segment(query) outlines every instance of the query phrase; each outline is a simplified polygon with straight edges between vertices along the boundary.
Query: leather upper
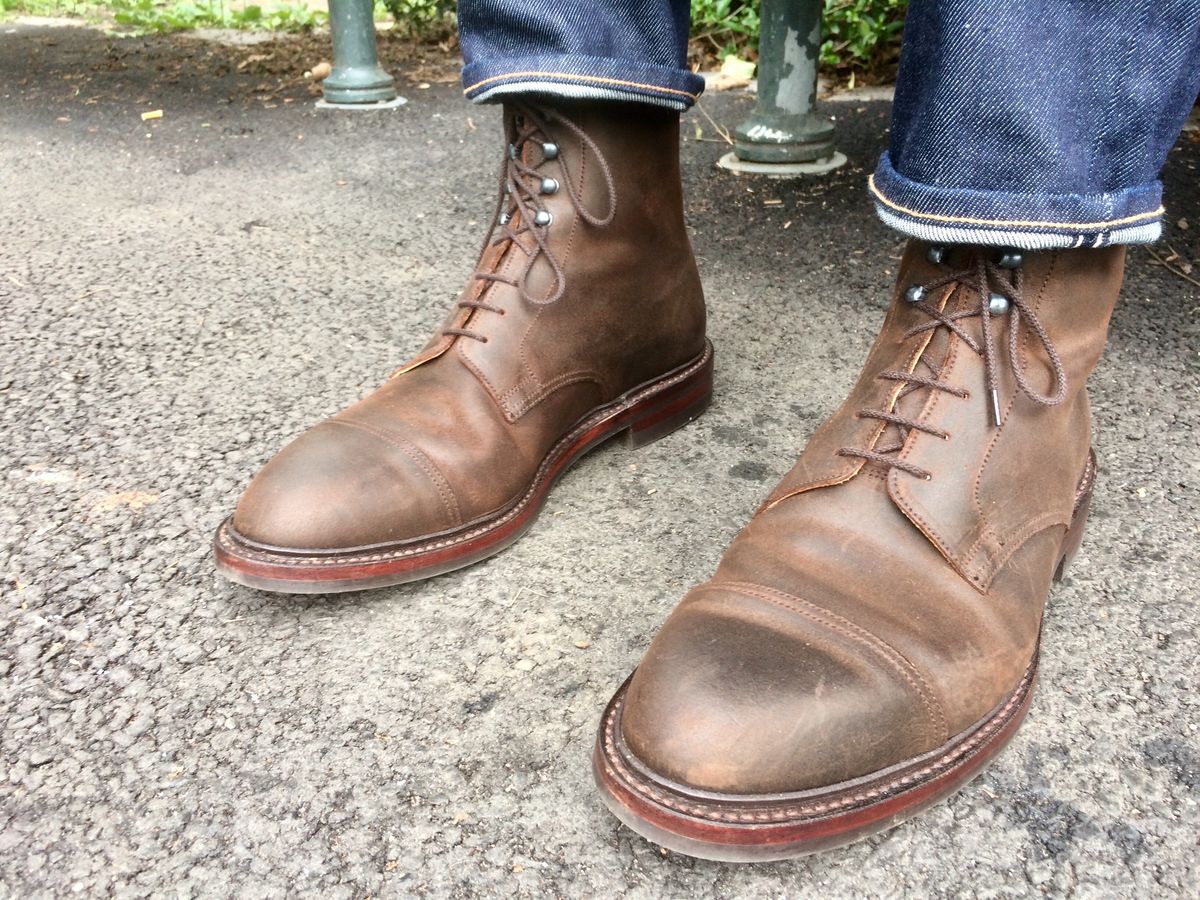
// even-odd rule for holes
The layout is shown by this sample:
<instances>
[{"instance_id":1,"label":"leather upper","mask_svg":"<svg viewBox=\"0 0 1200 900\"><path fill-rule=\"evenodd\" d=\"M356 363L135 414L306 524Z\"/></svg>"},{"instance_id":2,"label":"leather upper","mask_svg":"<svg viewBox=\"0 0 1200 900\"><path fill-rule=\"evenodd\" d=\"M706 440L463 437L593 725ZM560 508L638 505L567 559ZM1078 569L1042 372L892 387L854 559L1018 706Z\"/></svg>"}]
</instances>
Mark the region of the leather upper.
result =
<instances>
[{"instance_id":1,"label":"leather upper","mask_svg":"<svg viewBox=\"0 0 1200 900\"><path fill-rule=\"evenodd\" d=\"M536 198L553 220L540 232L548 252L542 252L518 212L511 230L486 246L476 270L502 280L471 279L447 317L444 329L377 391L295 439L256 476L239 502L232 524L242 539L270 547L289 549L348 549L425 538L488 516L520 499L550 448L584 415L700 354L704 347L705 313L699 278L684 223L678 161L678 115L667 110L581 103L552 109L505 108L505 129L511 146L533 116L545 125L520 144L521 162L560 187ZM612 221L599 227L581 217L566 180L585 209L601 219L612 203ZM561 272L563 291L555 298L555 262ZM546 143L558 145L553 159L542 151Z\"/></svg>"},{"instance_id":2,"label":"leather upper","mask_svg":"<svg viewBox=\"0 0 1200 900\"><path fill-rule=\"evenodd\" d=\"M946 270L926 260L927 245L913 242L906 253L893 302L862 373L844 404L816 432L796 464L729 547L712 580L691 590L662 627L629 685L621 732L632 752L663 778L696 788L742 794L778 793L823 787L872 773L932 751L986 716L1017 688L1035 653L1044 605L1090 450L1090 422L1084 381L1099 357L1123 272L1121 248L1025 254L1023 295L1057 349L1067 376L1066 397L1057 405L1041 406L1017 388L1008 357L1007 334L1013 316L992 318L1003 417L998 428L988 418L982 356L946 327L910 333L931 319L903 298L908 284L929 282ZM934 433L911 428L896 456L929 472L929 477L837 452L845 447L880 447L894 426L858 413L875 407L918 422ZM1047 393L1051 366L1039 343L1021 338L1018 363L1033 387ZM920 360L933 361L934 379L966 396L925 388L902 395L898 382L876 377L882 372L917 372ZM953 284L931 300L945 316L978 308L978 292ZM954 320L970 338L982 342L980 316Z\"/></svg>"}]
</instances>

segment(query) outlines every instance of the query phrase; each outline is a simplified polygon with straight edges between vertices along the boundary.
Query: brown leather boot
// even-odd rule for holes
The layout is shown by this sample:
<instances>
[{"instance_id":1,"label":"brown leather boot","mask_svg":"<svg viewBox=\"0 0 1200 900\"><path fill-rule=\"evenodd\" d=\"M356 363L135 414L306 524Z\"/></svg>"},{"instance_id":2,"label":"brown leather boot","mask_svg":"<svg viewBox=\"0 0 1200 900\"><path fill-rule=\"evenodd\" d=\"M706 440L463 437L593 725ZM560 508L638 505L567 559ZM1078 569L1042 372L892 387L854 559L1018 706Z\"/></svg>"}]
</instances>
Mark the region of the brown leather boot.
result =
<instances>
[{"instance_id":1,"label":"brown leather boot","mask_svg":"<svg viewBox=\"0 0 1200 900\"><path fill-rule=\"evenodd\" d=\"M889 827L961 787L1013 735L1031 700L1044 604L1052 581L1078 546L1095 474L1085 380L1099 359L1123 272L1123 248L1025 254L912 244L905 255L893 304L848 401L817 430L798 462L728 549L712 580L690 591L665 623L636 672L616 694L603 718L594 757L595 773L606 803L630 827L658 843L690 855L726 860L779 859L834 846Z\"/></svg>"},{"instance_id":2,"label":"brown leather boot","mask_svg":"<svg viewBox=\"0 0 1200 900\"><path fill-rule=\"evenodd\" d=\"M709 402L713 370L701 286L683 217L678 155L678 114L656 108L594 104L547 107L514 104L505 108L506 150L497 213L474 274L439 333L377 391L295 439L256 476L214 540L218 568L224 575L249 586L287 592L345 591L415 580L469 564L504 549L530 527L552 484L568 465L599 443L623 432L634 447L652 440L695 418Z\"/></svg>"}]
</instances>

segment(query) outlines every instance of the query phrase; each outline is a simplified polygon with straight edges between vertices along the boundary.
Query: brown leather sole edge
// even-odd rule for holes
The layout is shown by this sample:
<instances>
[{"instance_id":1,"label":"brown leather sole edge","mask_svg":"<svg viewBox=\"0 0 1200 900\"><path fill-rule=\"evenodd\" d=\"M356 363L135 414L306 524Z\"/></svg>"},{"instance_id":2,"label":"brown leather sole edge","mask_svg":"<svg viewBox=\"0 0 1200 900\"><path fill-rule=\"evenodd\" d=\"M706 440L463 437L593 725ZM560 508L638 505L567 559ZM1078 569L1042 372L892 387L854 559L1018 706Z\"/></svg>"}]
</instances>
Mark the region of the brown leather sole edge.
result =
<instances>
[{"instance_id":1,"label":"brown leather sole edge","mask_svg":"<svg viewBox=\"0 0 1200 900\"><path fill-rule=\"evenodd\" d=\"M621 713L628 681L620 688L606 710L593 754L593 773L605 805L629 828L658 845L689 856L728 862L770 861L794 858L838 847L897 825L962 788L1009 742L1026 715L1037 675L1036 655L1014 693L986 718L933 752L861 778L819 789L791 794L742 796L693 791L655 776L625 745L621 737Z\"/></svg>"},{"instance_id":2,"label":"brown leather sole edge","mask_svg":"<svg viewBox=\"0 0 1200 900\"><path fill-rule=\"evenodd\" d=\"M513 503L486 518L442 534L388 546L334 550L295 550L254 546L235 531L230 517L218 528L213 543L217 572L233 581L254 588L285 593L311 594L353 591L415 581L461 568L502 551L521 537L534 522L556 480L577 460L599 444L624 433L629 447L642 447L693 421L711 402L713 379L713 347L708 341L699 357L657 379L640 386L584 417L549 451L524 494Z\"/></svg>"}]
</instances>

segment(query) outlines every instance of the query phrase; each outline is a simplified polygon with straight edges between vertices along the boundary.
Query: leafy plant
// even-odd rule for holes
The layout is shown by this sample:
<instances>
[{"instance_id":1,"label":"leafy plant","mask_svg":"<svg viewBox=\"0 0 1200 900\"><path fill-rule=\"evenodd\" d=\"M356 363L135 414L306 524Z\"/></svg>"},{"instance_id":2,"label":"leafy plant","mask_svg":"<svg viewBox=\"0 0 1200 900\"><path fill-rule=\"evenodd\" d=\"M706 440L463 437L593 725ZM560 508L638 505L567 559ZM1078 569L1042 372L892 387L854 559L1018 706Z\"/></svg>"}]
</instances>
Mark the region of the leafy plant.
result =
<instances>
[{"instance_id":1,"label":"leafy plant","mask_svg":"<svg viewBox=\"0 0 1200 900\"><path fill-rule=\"evenodd\" d=\"M119 30L140 34L170 32L204 27L285 31L302 31L324 24L328 18L326 12L310 9L302 3L278 3L267 7L252 5L235 9L227 7L224 0L0 0L0 11L40 15L62 15L77 16L100 22L108 21L119 26Z\"/></svg>"},{"instance_id":2,"label":"leafy plant","mask_svg":"<svg viewBox=\"0 0 1200 900\"><path fill-rule=\"evenodd\" d=\"M432 39L441 39L454 30L457 0L379 0L391 16L400 31L414 37Z\"/></svg>"},{"instance_id":3,"label":"leafy plant","mask_svg":"<svg viewBox=\"0 0 1200 900\"><path fill-rule=\"evenodd\" d=\"M821 54L821 64L835 68L872 69L894 51L899 41L908 0L825 0Z\"/></svg>"},{"instance_id":4,"label":"leafy plant","mask_svg":"<svg viewBox=\"0 0 1200 900\"><path fill-rule=\"evenodd\" d=\"M908 0L824 0L820 61L823 66L845 74L858 72L884 74L896 57ZM761 26L759 0L692 0L692 23L693 41L698 41L701 61L723 58L732 53L744 59L756 59Z\"/></svg>"},{"instance_id":5,"label":"leafy plant","mask_svg":"<svg viewBox=\"0 0 1200 900\"><path fill-rule=\"evenodd\" d=\"M692 28L693 40L707 42L718 56L756 54L760 28L759 5L751 0L692 0Z\"/></svg>"},{"instance_id":6,"label":"leafy plant","mask_svg":"<svg viewBox=\"0 0 1200 900\"><path fill-rule=\"evenodd\" d=\"M98 6L97 0L0 0L0 13L16 13L41 16L65 16L82 17L89 16Z\"/></svg>"},{"instance_id":7,"label":"leafy plant","mask_svg":"<svg viewBox=\"0 0 1200 900\"><path fill-rule=\"evenodd\" d=\"M225 0L0 0L0 12L21 12L44 15L75 15L102 21L106 10L124 29L137 32L172 31L200 27L214 27L302 31L326 23L328 15L291 0L270 5L253 5L240 9L227 8ZM843 74L866 73L886 75L896 56L907 0L823 0L823 41L820 52L821 65ZM700 60L710 63L729 54L755 60L761 25L759 0L692 0L692 35ZM438 41L453 33L457 0L376 0L376 17L391 16L400 35Z\"/></svg>"}]
</instances>

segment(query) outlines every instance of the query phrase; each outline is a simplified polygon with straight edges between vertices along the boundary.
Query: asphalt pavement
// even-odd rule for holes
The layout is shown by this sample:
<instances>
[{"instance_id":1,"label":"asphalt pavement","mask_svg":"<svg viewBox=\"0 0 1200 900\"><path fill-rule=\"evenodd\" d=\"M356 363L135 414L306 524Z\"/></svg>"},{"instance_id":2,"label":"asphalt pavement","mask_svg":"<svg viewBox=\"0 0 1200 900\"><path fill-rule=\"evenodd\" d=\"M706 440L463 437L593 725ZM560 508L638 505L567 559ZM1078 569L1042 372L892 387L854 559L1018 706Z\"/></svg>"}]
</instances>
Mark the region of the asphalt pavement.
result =
<instances>
[{"instance_id":1,"label":"asphalt pavement","mask_svg":"<svg viewBox=\"0 0 1200 900\"><path fill-rule=\"evenodd\" d=\"M116 39L88 29L22 24L0 25L0 896L611 897L1195 897L1200 883L1200 665L1196 657L1200 530L1200 290L1199 144L1186 134L1166 164L1169 223L1163 244L1133 250L1107 353L1092 381L1100 475L1084 549L1048 607L1039 691L1024 729L987 773L950 801L891 832L816 858L759 866L720 865L664 853L617 824L592 789L588 757L600 711L686 587L709 576L721 551L849 386L879 323L902 242L874 219L863 185L886 138L888 102L851 97L826 104L850 164L832 175L792 183L733 177L713 167L726 148L704 114L683 119L687 212L709 299L718 370L715 406L694 425L636 453L615 445L597 450L563 478L533 532L495 559L424 583L352 595L289 599L236 586L215 577L208 542L251 474L290 437L369 390L426 341L468 273L494 198L498 111L466 106L458 89L416 68L400 80L408 105L385 113L320 113L302 80L270 73L271 44L228 52L176 38ZM744 119L754 99L731 91L705 97L704 109L726 127Z\"/></svg>"}]
</instances>

